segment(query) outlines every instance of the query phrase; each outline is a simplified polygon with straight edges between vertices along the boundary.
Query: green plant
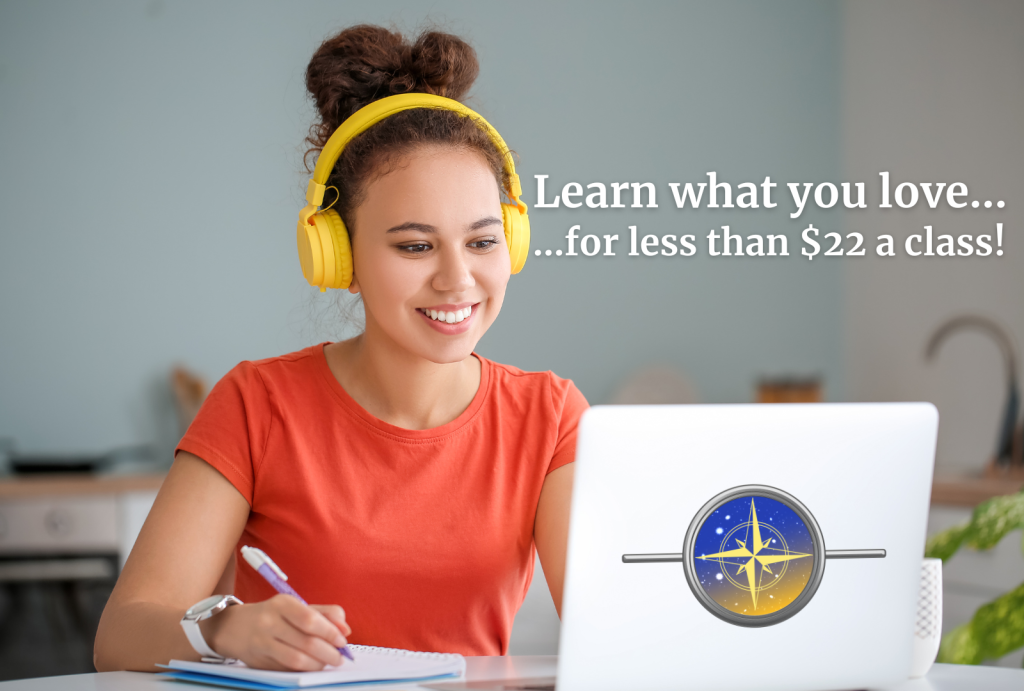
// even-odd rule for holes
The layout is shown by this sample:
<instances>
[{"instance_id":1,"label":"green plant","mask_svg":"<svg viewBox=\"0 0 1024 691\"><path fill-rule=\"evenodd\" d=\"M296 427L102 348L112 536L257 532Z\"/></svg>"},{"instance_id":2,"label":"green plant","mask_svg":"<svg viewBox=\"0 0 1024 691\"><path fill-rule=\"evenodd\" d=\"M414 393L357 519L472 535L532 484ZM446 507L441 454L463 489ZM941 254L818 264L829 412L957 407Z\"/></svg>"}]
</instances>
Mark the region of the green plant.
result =
<instances>
[{"instance_id":1,"label":"green plant","mask_svg":"<svg viewBox=\"0 0 1024 691\"><path fill-rule=\"evenodd\" d=\"M979 608L970 621L954 629L943 637L937 661L964 664L980 664L983 660L998 658L1024 646L1024 582L1014 589ZM968 522L937 534L927 541L925 556L948 560L963 544L975 549L991 549L1008 533L1024 527L1024 491L1019 493L993 498L977 506Z\"/></svg>"}]
</instances>

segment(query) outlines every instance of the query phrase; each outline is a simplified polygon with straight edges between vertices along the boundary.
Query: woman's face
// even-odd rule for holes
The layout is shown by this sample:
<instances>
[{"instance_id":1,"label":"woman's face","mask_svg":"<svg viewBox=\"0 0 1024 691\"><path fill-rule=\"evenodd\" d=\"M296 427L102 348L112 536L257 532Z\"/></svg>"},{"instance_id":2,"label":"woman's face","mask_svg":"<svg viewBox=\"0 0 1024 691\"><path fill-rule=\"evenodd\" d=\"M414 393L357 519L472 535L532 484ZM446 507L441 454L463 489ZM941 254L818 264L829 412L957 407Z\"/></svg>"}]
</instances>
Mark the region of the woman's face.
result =
<instances>
[{"instance_id":1,"label":"woman's face","mask_svg":"<svg viewBox=\"0 0 1024 691\"><path fill-rule=\"evenodd\" d=\"M510 273L510 257L503 230L498 184L483 156L475 151L424 146L407 155L392 172L368 184L363 202L354 210L352 241L354 268L350 292L362 292L368 336L382 335L404 350L435 363L458 362L469 356L500 310Z\"/></svg>"}]
</instances>

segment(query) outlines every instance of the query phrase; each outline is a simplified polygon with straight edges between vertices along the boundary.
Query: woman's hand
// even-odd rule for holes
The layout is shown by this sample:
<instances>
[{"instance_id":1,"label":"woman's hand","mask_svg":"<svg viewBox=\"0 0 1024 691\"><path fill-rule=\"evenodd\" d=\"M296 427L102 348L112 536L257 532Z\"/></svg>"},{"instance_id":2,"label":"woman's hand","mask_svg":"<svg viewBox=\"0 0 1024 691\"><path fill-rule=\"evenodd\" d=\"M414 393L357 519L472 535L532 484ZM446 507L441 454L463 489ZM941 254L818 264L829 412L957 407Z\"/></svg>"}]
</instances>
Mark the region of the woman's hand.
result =
<instances>
[{"instance_id":1,"label":"woman's hand","mask_svg":"<svg viewBox=\"0 0 1024 691\"><path fill-rule=\"evenodd\" d=\"M262 602L230 607L200 624L204 638L213 650L224 656L239 659L249 666L262 669L297 671L319 671L326 665L340 666L343 660L338 648L347 644L346 636L352 634L342 608L336 605L304 605L292 596L280 594Z\"/></svg>"}]
</instances>

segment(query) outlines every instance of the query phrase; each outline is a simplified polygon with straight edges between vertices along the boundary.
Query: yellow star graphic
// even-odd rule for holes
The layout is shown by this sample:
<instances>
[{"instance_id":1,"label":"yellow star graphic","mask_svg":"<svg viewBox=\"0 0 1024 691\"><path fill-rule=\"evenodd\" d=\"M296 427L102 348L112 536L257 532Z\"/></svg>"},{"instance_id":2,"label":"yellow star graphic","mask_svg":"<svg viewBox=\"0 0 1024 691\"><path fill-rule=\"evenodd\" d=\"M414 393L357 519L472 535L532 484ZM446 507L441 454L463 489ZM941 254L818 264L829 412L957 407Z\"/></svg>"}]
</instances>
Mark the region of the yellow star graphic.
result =
<instances>
[{"instance_id":1,"label":"yellow star graphic","mask_svg":"<svg viewBox=\"0 0 1024 691\"><path fill-rule=\"evenodd\" d=\"M751 498L751 505L750 522L753 534L753 550L749 549L744 541L736 539L739 548L708 555L702 555L697 558L704 560L716 560L724 566L723 559L730 558L747 559L744 563L738 565L737 575L745 571L749 585L754 609L756 612L758 592L764 588L759 585L755 576L755 571L759 563L762 570L774 575L769 565L811 556L811 554L787 552L783 554L760 554L766 548L778 551L778 548L768 548L769 542L763 542L753 498Z\"/></svg>"}]
</instances>

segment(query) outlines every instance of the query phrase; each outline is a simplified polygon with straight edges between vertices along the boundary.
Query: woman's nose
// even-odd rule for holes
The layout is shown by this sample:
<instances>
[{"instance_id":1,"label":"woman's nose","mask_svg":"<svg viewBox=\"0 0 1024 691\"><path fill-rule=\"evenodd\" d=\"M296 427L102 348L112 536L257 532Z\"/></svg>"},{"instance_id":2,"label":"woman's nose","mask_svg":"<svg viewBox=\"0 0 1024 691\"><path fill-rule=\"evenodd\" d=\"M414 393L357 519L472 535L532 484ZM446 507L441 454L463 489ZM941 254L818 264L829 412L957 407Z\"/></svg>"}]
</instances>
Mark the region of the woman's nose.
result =
<instances>
[{"instance_id":1,"label":"woman's nose","mask_svg":"<svg viewBox=\"0 0 1024 691\"><path fill-rule=\"evenodd\" d=\"M450 245L440 252L438 268L432 282L432 287L440 292L458 293L469 289L475 282L469 264L461 246L457 245Z\"/></svg>"}]
</instances>

